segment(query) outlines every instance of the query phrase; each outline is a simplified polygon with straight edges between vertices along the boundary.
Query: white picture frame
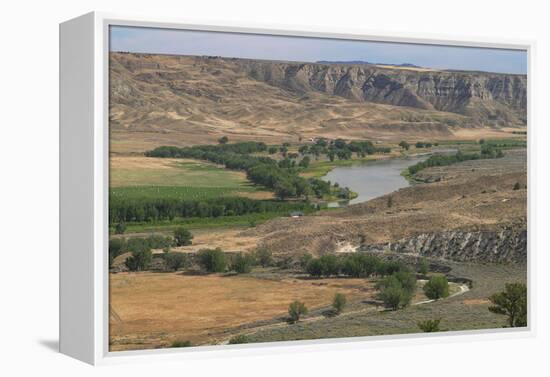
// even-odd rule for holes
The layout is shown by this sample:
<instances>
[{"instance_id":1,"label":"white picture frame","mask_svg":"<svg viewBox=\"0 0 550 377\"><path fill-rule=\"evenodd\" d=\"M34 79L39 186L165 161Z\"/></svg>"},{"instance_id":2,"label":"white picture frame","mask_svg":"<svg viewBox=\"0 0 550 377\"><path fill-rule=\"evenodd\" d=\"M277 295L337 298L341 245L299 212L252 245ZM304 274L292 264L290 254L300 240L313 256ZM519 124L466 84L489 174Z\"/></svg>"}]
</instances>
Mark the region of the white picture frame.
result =
<instances>
[{"instance_id":1,"label":"white picture frame","mask_svg":"<svg viewBox=\"0 0 550 377\"><path fill-rule=\"evenodd\" d=\"M340 350L415 343L454 342L534 336L536 327L535 308L534 265L537 257L532 249L535 189L531 183L536 132L532 117L533 111L531 98L534 76L532 58L535 47L534 41L499 40L479 38L378 32L344 29L321 30L317 28L231 23L191 23L184 20L162 19L93 12L60 24L60 352L91 364L106 364L122 362L193 358L203 358L319 350ZM379 336L254 344L234 346L208 346L196 348L109 352L108 341L109 308L108 295L108 163L108 47L109 29L110 25L153 27L324 38L481 47L526 50L528 59L528 104L527 108L528 130L528 263L529 327L519 329L500 329L414 335Z\"/></svg>"}]
</instances>

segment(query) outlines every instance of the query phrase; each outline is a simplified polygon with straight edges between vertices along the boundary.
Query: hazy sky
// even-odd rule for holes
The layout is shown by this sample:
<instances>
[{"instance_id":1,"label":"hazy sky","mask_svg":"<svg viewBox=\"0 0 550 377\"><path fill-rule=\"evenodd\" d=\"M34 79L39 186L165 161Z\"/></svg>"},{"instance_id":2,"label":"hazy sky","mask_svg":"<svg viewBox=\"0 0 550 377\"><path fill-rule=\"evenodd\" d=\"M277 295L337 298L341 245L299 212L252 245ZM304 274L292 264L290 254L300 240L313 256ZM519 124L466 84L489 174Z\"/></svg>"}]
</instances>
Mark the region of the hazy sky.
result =
<instances>
[{"instance_id":1,"label":"hazy sky","mask_svg":"<svg viewBox=\"0 0 550 377\"><path fill-rule=\"evenodd\" d=\"M424 67L444 69L471 70L525 74L527 70L527 55L525 51L479 48L441 46L344 40L228 33L133 27L111 26L110 51L119 51L189 55L202 55L259 59L313 62L321 60L338 61L360 60L375 63L387 63L396 64L409 63Z\"/></svg>"}]
</instances>

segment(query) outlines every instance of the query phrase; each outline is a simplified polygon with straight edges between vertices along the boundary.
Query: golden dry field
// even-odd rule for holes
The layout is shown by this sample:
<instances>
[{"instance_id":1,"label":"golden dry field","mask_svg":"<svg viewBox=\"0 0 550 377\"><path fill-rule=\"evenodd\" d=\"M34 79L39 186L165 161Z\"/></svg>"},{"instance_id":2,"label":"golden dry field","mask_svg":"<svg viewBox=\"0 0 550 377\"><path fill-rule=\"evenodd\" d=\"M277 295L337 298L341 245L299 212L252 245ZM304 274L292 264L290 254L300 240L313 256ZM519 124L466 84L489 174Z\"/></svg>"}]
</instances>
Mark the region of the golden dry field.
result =
<instances>
[{"instance_id":1,"label":"golden dry field","mask_svg":"<svg viewBox=\"0 0 550 377\"><path fill-rule=\"evenodd\" d=\"M310 310L330 305L336 292L344 293L350 300L371 297L375 292L373 284L364 279L308 279L286 278L279 280L260 279L252 277L212 275L185 275L181 273L159 273L144 272L110 274L110 304L111 308L110 329L110 351L164 347L169 346L174 340L189 340L194 345L211 344L223 339L225 330L249 323L281 316L286 316L289 303L295 300L303 301Z\"/></svg>"}]
</instances>

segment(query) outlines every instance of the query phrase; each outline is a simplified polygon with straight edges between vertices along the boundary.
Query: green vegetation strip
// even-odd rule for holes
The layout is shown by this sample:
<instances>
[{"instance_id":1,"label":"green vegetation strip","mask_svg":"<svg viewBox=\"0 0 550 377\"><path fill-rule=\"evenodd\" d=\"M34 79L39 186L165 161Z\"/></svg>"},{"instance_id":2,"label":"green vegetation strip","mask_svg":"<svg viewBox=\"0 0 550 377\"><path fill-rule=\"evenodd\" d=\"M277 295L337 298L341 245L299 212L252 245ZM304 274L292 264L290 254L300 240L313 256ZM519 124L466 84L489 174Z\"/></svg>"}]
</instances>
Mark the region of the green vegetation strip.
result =
<instances>
[{"instance_id":1,"label":"green vegetation strip","mask_svg":"<svg viewBox=\"0 0 550 377\"><path fill-rule=\"evenodd\" d=\"M463 153L460 151L453 155L432 155L426 160L418 163L409 167L408 168L408 176L411 176L428 167L441 166L448 166L459 162L471 160L498 158L503 157L503 151L491 145L483 144L480 153Z\"/></svg>"}]
</instances>

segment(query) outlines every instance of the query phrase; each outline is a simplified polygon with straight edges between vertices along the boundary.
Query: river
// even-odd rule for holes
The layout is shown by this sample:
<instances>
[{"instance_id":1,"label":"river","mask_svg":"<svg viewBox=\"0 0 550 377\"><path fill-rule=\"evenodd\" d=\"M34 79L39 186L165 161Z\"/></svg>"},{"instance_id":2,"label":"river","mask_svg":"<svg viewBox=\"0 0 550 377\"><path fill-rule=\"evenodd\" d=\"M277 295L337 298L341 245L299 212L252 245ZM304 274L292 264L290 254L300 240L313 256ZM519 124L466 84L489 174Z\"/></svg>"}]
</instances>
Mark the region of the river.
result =
<instances>
[{"instance_id":1,"label":"river","mask_svg":"<svg viewBox=\"0 0 550 377\"><path fill-rule=\"evenodd\" d=\"M428 158L427 155L413 157L371 161L344 167L336 167L320 179L327 181L336 182L342 187L347 187L359 195L350 201L345 201L328 203L328 207L335 207L364 202L408 186L410 185L409 181L402 176L400 173L408 167Z\"/></svg>"}]
</instances>

